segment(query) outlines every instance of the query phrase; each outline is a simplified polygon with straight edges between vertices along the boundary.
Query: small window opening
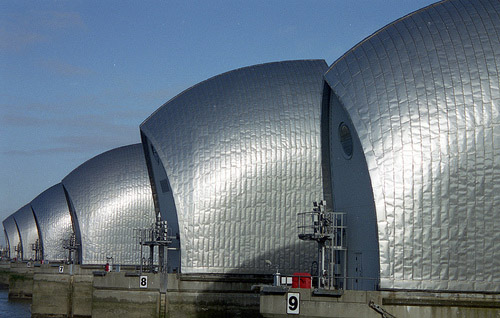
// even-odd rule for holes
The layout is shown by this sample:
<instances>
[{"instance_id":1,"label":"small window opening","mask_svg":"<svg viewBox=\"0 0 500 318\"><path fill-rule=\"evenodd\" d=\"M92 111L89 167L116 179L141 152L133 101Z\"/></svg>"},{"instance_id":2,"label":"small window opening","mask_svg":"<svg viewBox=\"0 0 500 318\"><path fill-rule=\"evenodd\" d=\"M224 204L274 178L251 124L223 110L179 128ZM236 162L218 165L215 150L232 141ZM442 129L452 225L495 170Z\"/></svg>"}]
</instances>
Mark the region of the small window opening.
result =
<instances>
[{"instance_id":1,"label":"small window opening","mask_svg":"<svg viewBox=\"0 0 500 318\"><path fill-rule=\"evenodd\" d=\"M345 155L348 160L352 157L353 149L353 145L352 136L349 128L346 124L342 122L339 126L339 135L340 141L344 154Z\"/></svg>"}]
</instances>

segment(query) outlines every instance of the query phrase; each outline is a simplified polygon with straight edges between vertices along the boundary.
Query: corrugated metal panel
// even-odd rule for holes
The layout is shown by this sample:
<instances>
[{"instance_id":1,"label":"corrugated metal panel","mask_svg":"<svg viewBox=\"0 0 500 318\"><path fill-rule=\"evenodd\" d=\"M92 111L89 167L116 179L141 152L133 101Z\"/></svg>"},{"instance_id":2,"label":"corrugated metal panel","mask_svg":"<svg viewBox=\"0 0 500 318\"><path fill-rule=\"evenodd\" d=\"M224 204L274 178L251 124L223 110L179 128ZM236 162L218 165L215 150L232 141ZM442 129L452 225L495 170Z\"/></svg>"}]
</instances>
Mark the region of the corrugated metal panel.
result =
<instances>
[{"instance_id":1,"label":"corrugated metal panel","mask_svg":"<svg viewBox=\"0 0 500 318\"><path fill-rule=\"evenodd\" d=\"M43 259L51 261L59 260L63 260L67 257L67 253L63 247L64 241L69 239L73 233L71 217L67 202L65 197L64 190L61 184L57 184L48 189L35 198L31 203L32 208L36 218L39 228L41 241L43 248Z\"/></svg>"},{"instance_id":2,"label":"corrugated metal panel","mask_svg":"<svg viewBox=\"0 0 500 318\"><path fill-rule=\"evenodd\" d=\"M6 234L9 246L9 248L10 258L14 258L16 257L16 253L15 249L18 245L20 242L20 238L16 223L15 222L14 217L15 216L11 215L10 216L6 218L3 222L3 226Z\"/></svg>"},{"instance_id":3,"label":"corrugated metal panel","mask_svg":"<svg viewBox=\"0 0 500 318\"><path fill-rule=\"evenodd\" d=\"M154 146L163 164L171 186L178 215L181 245L181 269L183 273L200 272L213 273L217 272L254 273L271 271L265 264L266 259L288 271L309 269L316 248L314 244L301 242L297 235L296 213L310 209L312 202L323 198L321 165L320 118L323 82L322 77L327 68L326 63L321 60L271 63L239 69L214 77L187 90L165 104L141 125L142 132Z\"/></svg>"},{"instance_id":4,"label":"corrugated metal panel","mask_svg":"<svg viewBox=\"0 0 500 318\"><path fill-rule=\"evenodd\" d=\"M32 248L32 245L35 244L39 237L38 231L34 216L30 204L27 204L13 214L20 236L22 246L23 260L35 260L35 252Z\"/></svg>"},{"instance_id":5,"label":"corrugated metal panel","mask_svg":"<svg viewBox=\"0 0 500 318\"><path fill-rule=\"evenodd\" d=\"M500 204L500 84L500 2L496 0L482 0L472 1L452 0L433 5L406 17L377 32L334 63L326 75L326 80L340 99L349 114L361 140L371 177L377 214L381 269L381 287L394 288L480 291L500 291Z\"/></svg>"},{"instance_id":6,"label":"corrugated metal panel","mask_svg":"<svg viewBox=\"0 0 500 318\"><path fill-rule=\"evenodd\" d=\"M140 250L132 229L149 227L155 220L154 209L151 188L145 162L142 144L135 144L114 149L99 155L89 160L70 173L62 182L69 195L81 236L82 264L106 264L106 257L112 257L115 264L140 264Z\"/></svg>"}]
</instances>

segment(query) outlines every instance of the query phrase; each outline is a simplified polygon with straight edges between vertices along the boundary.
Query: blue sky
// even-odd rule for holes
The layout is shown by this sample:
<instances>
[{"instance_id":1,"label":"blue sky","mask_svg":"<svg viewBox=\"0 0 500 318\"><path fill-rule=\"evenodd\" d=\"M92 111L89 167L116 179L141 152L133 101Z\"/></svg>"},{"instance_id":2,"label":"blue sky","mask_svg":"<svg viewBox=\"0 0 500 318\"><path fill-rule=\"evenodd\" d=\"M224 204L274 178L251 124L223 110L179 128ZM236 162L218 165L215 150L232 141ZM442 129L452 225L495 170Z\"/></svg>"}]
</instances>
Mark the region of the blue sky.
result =
<instances>
[{"instance_id":1,"label":"blue sky","mask_svg":"<svg viewBox=\"0 0 500 318\"><path fill-rule=\"evenodd\" d=\"M329 65L361 40L395 19L434 2L425 0L246 1L1 1L0 6L0 222L49 187L57 183L81 163L107 150L124 145L140 142L139 124L165 102L190 86L213 76L236 68L273 61L300 59L325 59Z\"/></svg>"}]
</instances>

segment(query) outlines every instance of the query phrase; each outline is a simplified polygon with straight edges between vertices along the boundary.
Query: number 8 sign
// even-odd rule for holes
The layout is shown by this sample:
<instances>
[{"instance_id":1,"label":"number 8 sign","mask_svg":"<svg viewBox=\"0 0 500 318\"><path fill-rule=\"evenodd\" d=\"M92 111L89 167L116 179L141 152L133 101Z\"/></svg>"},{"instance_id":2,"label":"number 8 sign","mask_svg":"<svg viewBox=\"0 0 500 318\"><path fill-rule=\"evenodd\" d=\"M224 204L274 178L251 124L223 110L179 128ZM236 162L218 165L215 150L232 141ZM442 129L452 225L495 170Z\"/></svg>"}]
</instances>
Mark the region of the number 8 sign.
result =
<instances>
[{"instance_id":1,"label":"number 8 sign","mask_svg":"<svg viewBox=\"0 0 500 318\"><path fill-rule=\"evenodd\" d=\"M297 314L297 316L300 312L300 294L298 293L288 293L287 296L287 314Z\"/></svg>"},{"instance_id":2,"label":"number 8 sign","mask_svg":"<svg viewBox=\"0 0 500 318\"><path fill-rule=\"evenodd\" d=\"M148 284L148 280L147 282L148 277L146 276L140 276L140 288L147 288Z\"/></svg>"}]
</instances>

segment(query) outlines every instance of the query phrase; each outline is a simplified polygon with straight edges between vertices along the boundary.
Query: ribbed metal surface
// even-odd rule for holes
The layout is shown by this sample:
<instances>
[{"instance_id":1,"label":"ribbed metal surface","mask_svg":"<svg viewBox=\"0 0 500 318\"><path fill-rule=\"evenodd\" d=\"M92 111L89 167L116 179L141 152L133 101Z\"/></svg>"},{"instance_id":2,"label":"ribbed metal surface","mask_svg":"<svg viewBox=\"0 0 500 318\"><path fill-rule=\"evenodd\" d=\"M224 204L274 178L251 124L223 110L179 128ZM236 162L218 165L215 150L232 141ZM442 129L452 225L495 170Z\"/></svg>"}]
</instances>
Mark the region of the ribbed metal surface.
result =
<instances>
[{"instance_id":1,"label":"ribbed metal surface","mask_svg":"<svg viewBox=\"0 0 500 318\"><path fill-rule=\"evenodd\" d=\"M461 1L453 0L433 5L406 17L380 30L335 62L326 75L327 81L347 110L359 135L366 158L374 193L377 216L381 270L381 288L398 288L476 291L500 291L500 79L500 2L496 0Z\"/></svg>"},{"instance_id":2,"label":"ribbed metal surface","mask_svg":"<svg viewBox=\"0 0 500 318\"><path fill-rule=\"evenodd\" d=\"M51 261L59 260L63 260L67 257L67 253L63 247L64 241L69 239L73 233L71 217L67 202L65 196L63 188L61 184L57 184L48 189L35 198L31 203L32 208L39 227L40 237L43 248L43 259Z\"/></svg>"},{"instance_id":3,"label":"ribbed metal surface","mask_svg":"<svg viewBox=\"0 0 500 318\"><path fill-rule=\"evenodd\" d=\"M99 155L85 162L69 174L62 182L71 200L81 236L82 264L106 264L106 257L113 257L114 264L140 264L140 250L134 235L133 229L150 227L155 219L151 188L145 162L142 144L135 144L114 149Z\"/></svg>"},{"instance_id":4,"label":"ribbed metal surface","mask_svg":"<svg viewBox=\"0 0 500 318\"><path fill-rule=\"evenodd\" d=\"M20 236L22 246L23 260L35 260L35 252L32 245L35 244L39 237L37 226L35 220L30 204L27 204L13 214L13 216L17 225Z\"/></svg>"},{"instance_id":5,"label":"ribbed metal surface","mask_svg":"<svg viewBox=\"0 0 500 318\"><path fill-rule=\"evenodd\" d=\"M328 66L321 60L271 63L239 69L214 77L187 90L165 104L141 125L142 132L154 146L163 164L171 186L178 215L181 246L181 269L183 273L202 272L269 273L272 269L266 267L265 260L269 260L285 271L309 270L315 249L315 244L301 242L297 235L296 213L311 209L311 202L323 198L321 165L320 120L323 81L322 77Z\"/></svg>"},{"instance_id":6,"label":"ribbed metal surface","mask_svg":"<svg viewBox=\"0 0 500 318\"><path fill-rule=\"evenodd\" d=\"M7 239L8 246L9 248L10 258L14 258L16 257L16 253L15 249L18 245L20 241L20 238L18 230L13 215L12 214L3 221L3 225Z\"/></svg>"}]
</instances>

